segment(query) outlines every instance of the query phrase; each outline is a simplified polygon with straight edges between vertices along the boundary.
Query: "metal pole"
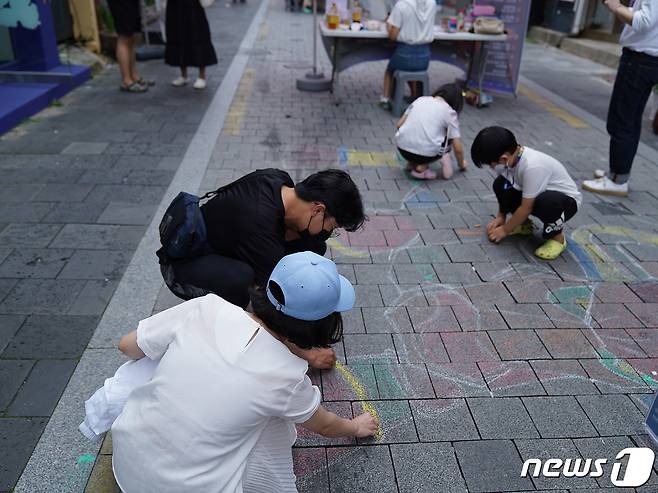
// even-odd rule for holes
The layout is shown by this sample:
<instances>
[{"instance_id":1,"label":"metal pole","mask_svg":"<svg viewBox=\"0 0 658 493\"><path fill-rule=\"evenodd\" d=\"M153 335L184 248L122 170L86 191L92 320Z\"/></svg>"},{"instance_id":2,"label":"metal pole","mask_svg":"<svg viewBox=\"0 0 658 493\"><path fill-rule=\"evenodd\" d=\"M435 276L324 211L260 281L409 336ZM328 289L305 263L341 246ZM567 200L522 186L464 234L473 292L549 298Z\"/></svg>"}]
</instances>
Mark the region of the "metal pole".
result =
<instances>
[{"instance_id":1,"label":"metal pole","mask_svg":"<svg viewBox=\"0 0 658 493\"><path fill-rule=\"evenodd\" d=\"M317 11L317 0L313 0L313 23L312 27L313 43L313 61L312 70L306 74L304 78L297 79L296 84L297 89L301 91L309 91L313 92L326 91L330 90L331 86L331 80L326 78L322 72L318 72L317 67L317 32L318 28Z\"/></svg>"},{"instance_id":2,"label":"metal pole","mask_svg":"<svg viewBox=\"0 0 658 493\"><path fill-rule=\"evenodd\" d=\"M313 75L317 75L317 25L318 27L317 20L317 0L313 0L313 24L312 28L313 40Z\"/></svg>"}]
</instances>

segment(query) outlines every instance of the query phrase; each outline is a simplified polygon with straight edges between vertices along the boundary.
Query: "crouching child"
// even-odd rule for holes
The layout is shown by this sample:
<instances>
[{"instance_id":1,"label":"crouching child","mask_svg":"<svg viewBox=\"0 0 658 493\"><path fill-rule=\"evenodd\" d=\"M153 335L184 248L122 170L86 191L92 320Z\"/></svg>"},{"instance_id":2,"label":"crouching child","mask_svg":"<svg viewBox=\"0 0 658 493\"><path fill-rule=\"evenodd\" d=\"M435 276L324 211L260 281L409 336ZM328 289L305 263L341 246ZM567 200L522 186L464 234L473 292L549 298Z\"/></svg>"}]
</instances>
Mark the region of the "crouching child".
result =
<instances>
[{"instance_id":1,"label":"crouching child","mask_svg":"<svg viewBox=\"0 0 658 493\"><path fill-rule=\"evenodd\" d=\"M503 127L491 126L480 131L473 142L471 149L471 157L476 167L490 166L498 175L494 181L493 188L499 207L498 214L487 226L487 233L490 240L497 243L511 235L531 235L533 231L533 223L529 218L530 214L543 222L542 235L546 242L536 249L535 256L545 260L554 260L566 249L567 243L564 233L565 223L575 215L581 203L582 197L575 183L561 163L554 158L541 152L519 144L511 131Z\"/></svg>"}]
</instances>

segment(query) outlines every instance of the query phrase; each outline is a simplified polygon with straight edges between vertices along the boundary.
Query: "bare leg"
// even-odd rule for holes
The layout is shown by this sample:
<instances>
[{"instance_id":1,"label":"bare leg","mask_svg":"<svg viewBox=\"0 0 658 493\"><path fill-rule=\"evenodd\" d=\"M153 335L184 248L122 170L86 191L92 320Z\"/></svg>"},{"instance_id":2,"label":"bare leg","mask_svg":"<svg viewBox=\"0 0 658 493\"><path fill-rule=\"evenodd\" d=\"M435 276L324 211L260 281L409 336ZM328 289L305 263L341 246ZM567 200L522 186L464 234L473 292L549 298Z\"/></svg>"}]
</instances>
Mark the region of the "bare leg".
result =
<instances>
[{"instance_id":1,"label":"bare leg","mask_svg":"<svg viewBox=\"0 0 658 493\"><path fill-rule=\"evenodd\" d=\"M564 243L565 239L564 233L562 232L552 238L556 241L560 243Z\"/></svg>"},{"instance_id":2,"label":"bare leg","mask_svg":"<svg viewBox=\"0 0 658 493\"><path fill-rule=\"evenodd\" d=\"M181 66L180 69L181 76L186 79L188 77L188 73L187 68L186 66Z\"/></svg>"},{"instance_id":3,"label":"bare leg","mask_svg":"<svg viewBox=\"0 0 658 493\"><path fill-rule=\"evenodd\" d=\"M206 78L206 72L205 67L199 67L199 78L205 80Z\"/></svg>"},{"instance_id":4,"label":"bare leg","mask_svg":"<svg viewBox=\"0 0 658 493\"><path fill-rule=\"evenodd\" d=\"M138 34L134 34L130 39L130 68L131 78L136 81L140 80L142 78L139 74L137 69L136 56L135 50L137 42Z\"/></svg>"},{"instance_id":5,"label":"bare leg","mask_svg":"<svg viewBox=\"0 0 658 493\"><path fill-rule=\"evenodd\" d=\"M451 178L453 174L453 165L452 158L450 153L446 153L440 160L442 165L442 173L443 179L447 180Z\"/></svg>"},{"instance_id":6,"label":"bare leg","mask_svg":"<svg viewBox=\"0 0 658 493\"><path fill-rule=\"evenodd\" d=\"M391 99L392 94L393 78L393 74L388 71L385 71L384 82L384 86L383 93L384 97Z\"/></svg>"},{"instance_id":7,"label":"bare leg","mask_svg":"<svg viewBox=\"0 0 658 493\"><path fill-rule=\"evenodd\" d=\"M136 79L133 78L131 69L132 57L134 56L134 52L131 46L132 44L132 37L124 36L119 35L117 41L116 55L121 75L123 86L129 86L134 83Z\"/></svg>"}]
</instances>

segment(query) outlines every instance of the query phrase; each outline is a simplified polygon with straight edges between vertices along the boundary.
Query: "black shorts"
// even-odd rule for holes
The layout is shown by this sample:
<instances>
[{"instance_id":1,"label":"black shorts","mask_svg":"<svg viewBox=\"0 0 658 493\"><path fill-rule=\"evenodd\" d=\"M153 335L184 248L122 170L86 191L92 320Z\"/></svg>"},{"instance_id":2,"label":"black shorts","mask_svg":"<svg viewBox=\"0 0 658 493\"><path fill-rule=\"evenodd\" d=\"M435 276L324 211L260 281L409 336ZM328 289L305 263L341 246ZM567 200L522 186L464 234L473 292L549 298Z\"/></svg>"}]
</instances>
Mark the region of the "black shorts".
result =
<instances>
[{"instance_id":1,"label":"black shorts","mask_svg":"<svg viewBox=\"0 0 658 493\"><path fill-rule=\"evenodd\" d=\"M424 156L409 152L402 149L398 147L398 150L402 156L409 162L413 164L423 165L428 164L437 160L442 157L441 155L433 156Z\"/></svg>"},{"instance_id":2,"label":"black shorts","mask_svg":"<svg viewBox=\"0 0 658 493\"><path fill-rule=\"evenodd\" d=\"M113 18L115 25L115 30L118 35L125 36L131 36L142 31L141 23L140 4L140 0L107 0L108 6Z\"/></svg>"}]
</instances>

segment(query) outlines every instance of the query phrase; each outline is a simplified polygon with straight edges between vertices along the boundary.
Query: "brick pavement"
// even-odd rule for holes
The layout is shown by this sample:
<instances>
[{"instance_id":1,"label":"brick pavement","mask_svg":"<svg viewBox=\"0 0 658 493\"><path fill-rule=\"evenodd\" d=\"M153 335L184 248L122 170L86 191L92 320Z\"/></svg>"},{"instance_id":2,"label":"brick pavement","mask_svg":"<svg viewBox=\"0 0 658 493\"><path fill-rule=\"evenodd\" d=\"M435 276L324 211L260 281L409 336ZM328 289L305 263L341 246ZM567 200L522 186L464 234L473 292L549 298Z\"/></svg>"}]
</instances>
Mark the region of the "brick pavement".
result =
<instances>
[{"instance_id":1,"label":"brick pavement","mask_svg":"<svg viewBox=\"0 0 658 493\"><path fill-rule=\"evenodd\" d=\"M310 56L310 17L284 12L282 2L272 1L202 185L207 190L263 165L285 168L295 179L331 165L346 168L362 189L371 220L362 232L342 235L331 244L330 255L357 287L357 307L347 316L344 341L337 346L340 369L311 373L329 408L347 417L362 411L365 402L377 411L383 426L379 439L329 441L301 431L293 453L300 492L401 491L480 492L491 491L603 491L611 486L608 474L600 478L520 478L521 462L528 458L613 458L623 448L649 442L640 424L653 390L658 388L657 260L658 228L653 164L645 157L636 159L630 199L621 201L586 195L583 207L569 225L569 251L553 263L540 262L531 255L540 240L512 238L497 246L487 243L482 227L495 210L490 171L472 169L448 182L416 183L404 177L393 151L394 120L376 107L385 62L360 65L342 74L343 105L335 107L330 95L296 92L294 83ZM496 123L511 127L523 143L548 152L564 162L577 180L588 176L606 160L607 138L597 127L575 128L523 94L517 100L498 98L490 109L466 108L460 120L467 149L479 128ZM87 491L115 491L109 467L110 439L99 454ZM449 80L452 71L434 63L430 69L433 86ZM163 289L155 312L177 302ZM639 492L655 491L658 479L655 474ZM33 241L44 241L51 233L46 227ZM40 333L37 319L24 337ZM63 234L57 248L71 248Z\"/></svg>"},{"instance_id":2,"label":"brick pavement","mask_svg":"<svg viewBox=\"0 0 658 493\"><path fill-rule=\"evenodd\" d=\"M0 274L0 458L0 492L12 490L50 417L155 210L232 59L259 3L253 2L228 11L222 2L208 11L220 63L209 69L209 86L206 92L172 88L169 83L177 71L156 60L140 65L145 75L157 79L157 85L145 95L118 93L118 69L112 67L50 108L0 139Z\"/></svg>"}]
</instances>

